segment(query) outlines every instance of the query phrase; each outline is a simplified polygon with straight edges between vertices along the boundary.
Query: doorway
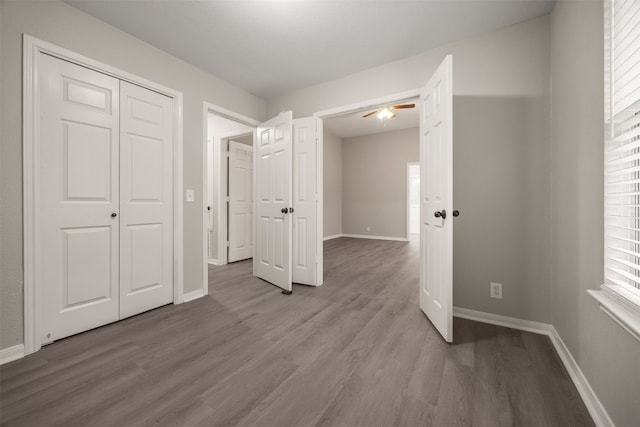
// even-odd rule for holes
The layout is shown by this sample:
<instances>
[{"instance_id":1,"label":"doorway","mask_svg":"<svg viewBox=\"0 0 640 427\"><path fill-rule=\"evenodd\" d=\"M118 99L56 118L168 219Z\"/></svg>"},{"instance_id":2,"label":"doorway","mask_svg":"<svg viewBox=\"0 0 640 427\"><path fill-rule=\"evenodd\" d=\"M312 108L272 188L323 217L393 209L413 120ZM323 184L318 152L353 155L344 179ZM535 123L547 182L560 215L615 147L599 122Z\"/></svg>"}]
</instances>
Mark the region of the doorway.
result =
<instances>
[{"instance_id":1,"label":"doorway","mask_svg":"<svg viewBox=\"0 0 640 427\"><path fill-rule=\"evenodd\" d=\"M240 144L253 147L254 132L258 121L251 119L213 104L204 102L203 111L205 127L203 131L206 146L203 166L207 172L204 176L203 189L203 200L206 200L206 207L203 213L203 256L205 260L203 275L208 282L208 264L217 265L225 265L229 262L230 232L230 225L235 225L234 220L229 218L230 188L229 172L230 144L233 140ZM254 240L254 233L251 221L240 230L245 235L241 238L252 244ZM253 174L248 177L243 177L244 186L248 178L251 184L249 188L244 187L245 194L253 195ZM242 209L249 214L253 215L253 210L245 202ZM239 190L238 186L234 185L232 191ZM232 238L239 236L232 232Z\"/></svg>"},{"instance_id":2,"label":"doorway","mask_svg":"<svg viewBox=\"0 0 640 427\"><path fill-rule=\"evenodd\" d=\"M227 151L227 234L228 238L227 253L227 262L235 262L252 258L254 254L253 224L254 218L253 177L254 173L253 164L254 158L253 133L226 139Z\"/></svg>"},{"instance_id":3,"label":"doorway","mask_svg":"<svg viewBox=\"0 0 640 427\"><path fill-rule=\"evenodd\" d=\"M420 162L408 162L407 167L407 239L411 241L419 239L420 227Z\"/></svg>"},{"instance_id":4,"label":"doorway","mask_svg":"<svg viewBox=\"0 0 640 427\"><path fill-rule=\"evenodd\" d=\"M411 97L398 101L374 105L337 115L323 120L323 240L327 263L323 266L329 287L337 278L333 262L335 253L341 253L346 245L355 252L380 247L383 252L398 250L404 251L417 259L419 254L418 239L412 244L403 244L409 240L408 181L408 164L419 165L420 155L419 117L420 106L417 98ZM378 117L369 113L394 104L403 108L394 109L396 118ZM420 270L416 267L412 273L417 278Z\"/></svg>"},{"instance_id":5,"label":"doorway","mask_svg":"<svg viewBox=\"0 0 640 427\"><path fill-rule=\"evenodd\" d=\"M384 120L392 118L394 114L388 106L417 97L421 111L419 118L419 162L421 166L420 213L420 237L419 241L420 259L419 307L447 342L453 342L453 226L452 219L458 214L453 209L453 59L449 54L431 75L423 88L383 98L317 112L314 116L324 121L333 117L370 110L363 118L374 116ZM404 212L408 206L406 201L401 205ZM381 237L370 233L368 239ZM320 140L321 152L324 152L323 142ZM365 226L365 231L372 232L369 226ZM406 237L408 227L402 232ZM323 232L323 240L329 237ZM325 168L321 172L324 180ZM342 196L343 201L349 198ZM387 108L379 108L385 104Z\"/></svg>"}]
</instances>

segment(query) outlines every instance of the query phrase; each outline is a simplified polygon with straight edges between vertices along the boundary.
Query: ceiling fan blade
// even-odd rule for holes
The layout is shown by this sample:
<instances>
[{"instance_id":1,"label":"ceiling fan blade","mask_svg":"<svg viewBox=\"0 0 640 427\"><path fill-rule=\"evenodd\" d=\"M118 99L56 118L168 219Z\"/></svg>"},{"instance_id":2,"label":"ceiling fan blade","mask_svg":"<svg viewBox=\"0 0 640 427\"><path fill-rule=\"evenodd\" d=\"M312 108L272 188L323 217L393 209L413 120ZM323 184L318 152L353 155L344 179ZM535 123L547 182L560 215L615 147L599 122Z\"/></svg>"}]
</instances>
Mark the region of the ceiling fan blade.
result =
<instances>
[{"instance_id":1,"label":"ceiling fan blade","mask_svg":"<svg viewBox=\"0 0 640 427\"><path fill-rule=\"evenodd\" d=\"M395 105L391 108L396 109L400 109L415 108L415 104L401 104L399 105Z\"/></svg>"},{"instance_id":2,"label":"ceiling fan blade","mask_svg":"<svg viewBox=\"0 0 640 427\"><path fill-rule=\"evenodd\" d=\"M377 109L379 110L375 110L361 117L365 118L370 116L379 112L381 110Z\"/></svg>"}]
</instances>

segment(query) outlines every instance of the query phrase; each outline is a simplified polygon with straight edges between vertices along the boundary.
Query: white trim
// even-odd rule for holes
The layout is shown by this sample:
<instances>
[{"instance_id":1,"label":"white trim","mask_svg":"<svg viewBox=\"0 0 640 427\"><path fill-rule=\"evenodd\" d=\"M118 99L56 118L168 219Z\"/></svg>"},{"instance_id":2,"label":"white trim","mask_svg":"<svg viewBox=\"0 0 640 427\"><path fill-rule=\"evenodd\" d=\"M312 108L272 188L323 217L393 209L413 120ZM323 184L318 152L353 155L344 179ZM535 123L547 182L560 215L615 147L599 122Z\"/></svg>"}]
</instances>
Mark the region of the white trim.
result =
<instances>
[{"instance_id":1,"label":"white trim","mask_svg":"<svg viewBox=\"0 0 640 427\"><path fill-rule=\"evenodd\" d=\"M324 203L323 199L324 189L323 177L324 163L323 143L324 135L324 120L315 116L315 127L316 133L315 137L316 163L316 192L315 196L316 206L316 270L316 285L321 286L324 281L324 266L323 239L319 239L324 233Z\"/></svg>"},{"instance_id":2,"label":"white trim","mask_svg":"<svg viewBox=\"0 0 640 427\"><path fill-rule=\"evenodd\" d=\"M24 348L24 344L17 345L0 350L0 365L1 365L23 358L25 355Z\"/></svg>"},{"instance_id":3,"label":"white trim","mask_svg":"<svg viewBox=\"0 0 640 427\"><path fill-rule=\"evenodd\" d=\"M606 314L626 331L632 335L635 339L640 341L640 317L638 307L634 302L624 296L623 292L627 292L631 298L638 298L634 295L631 295L629 292L618 286L608 285L601 285L601 291L589 290L587 292L598 301L601 310Z\"/></svg>"},{"instance_id":4,"label":"white trim","mask_svg":"<svg viewBox=\"0 0 640 427\"><path fill-rule=\"evenodd\" d=\"M209 233L210 233L208 217L208 204L209 200L208 193L208 174L209 170L208 159L213 153L208 151L208 111L206 107L203 110L202 122L203 130L203 138L204 142L203 146L202 167L203 178L202 195L201 195L203 215L202 220L202 226L204 231L202 234L202 249L203 257L202 282L203 289L206 282L208 286L208 265L211 261L209 258ZM213 150L213 143L212 145L212 152ZM208 262L203 261L208 260Z\"/></svg>"},{"instance_id":5,"label":"white trim","mask_svg":"<svg viewBox=\"0 0 640 427\"><path fill-rule=\"evenodd\" d=\"M419 97L422 89L420 88L399 93L362 101L347 105L324 110L314 113L314 116L324 119L357 111L376 108L383 104L399 103L403 101L407 101L411 99Z\"/></svg>"},{"instance_id":6,"label":"white trim","mask_svg":"<svg viewBox=\"0 0 640 427\"><path fill-rule=\"evenodd\" d=\"M174 132L173 139L174 143L173 192L174 201L173 238L174 249L173 262L174 292L174 305L183 302L183 206L182 202L183 180L183 96L180 92L52 44L24 34L23 39L23 161L24 281L24 354L30 354L39 350L41 346L40 330L39 267L39 249L38 208L36 204L38 196L36 185L38 181L38 131L39 121L37 117L39 109L38 89L39 53L47 54L64 60L137 85L167 96L174 100Z\"/></svg>"},{"instance_id":7,"label":"white trim","mask_svg":"<svg viewBox=\"0 0 640 427\"><path fill-rule=\"evenodd\" d=\"M213 265L220 266L222 265L218 259L212 259L210 258L207 263L208 264Z\"/></svg>"},{"instance_id":8,"label":"white trim","mask_svg":"<svg viewBox=\"0 0 640 427\"><path fill-rule=\"evenodd\" d=\"M344 234L340 233L341 234L336 234L324 237L322 238L324 239L321 240L326 241L342 237L344 237Z\"/></svg>"},{"instance_id":9,"label":"white trim","mask_svg":"<svg viewBox=\"0 0 640 427\"><path fill-rule=\"evenodd\" d=\"M355 234L343 234L341 237L357 238L366 239L382 240L393 241L397 241L406 242L410 240L404 237L382 236L365 235Z\"/></svg>"},{"instance_id":10,"label":"white trim","mask_svg":"<svg viewBox=\"0 0 640 427\"><path fill-rule=\"evenodd\" d=\"M411 166L415 166L416 165L420 166L420 162L407 162L406 171L407 172L406 179L406 199L405 203L406 207L406 238L410 241L410 210L410 170Z\"/></svg>"},{"instance_id":11,"label":"white trim","mask_svg":"<svg viewBox=\"0 0 640 427\"><path fill-rule=\"evenodd\" d=\"M549 337L564 366L569 374L591 416L596 426L603 427L615 427L605 408L601 402L566 345L555 328L552 325Z\"/></svg>"},{"instance_id":12,"label":"white trim","mask_svg":"<svg viewBox=\"0 0 640 427\"><path fill-rule=\"evenodd\" d=\"M566 345L553 325L549 324L525 320L467 309L458 307L454 307L454 317L463 318L476 321L544 335L548 336L554 348L563 364L596 425L600 427L615 427L613 422L583 373Z\"/></svg>"},{"instance_id":13,"label":"white trim","mask_svg":"<svg viewBox=\"0 0 640 427\"><path fill-rule=\"evenodd\" d=\"M208 294L201 289L199 289L194 291L184 294L183 301L184 303L197 299L201 298L207 295Z\"/></svg>"},{"instance_id":14,"label":"white trim","mask_svg":"<svg viewBox=\"0 0 640 427\"><path fill-rule=\"evenodd\" d=\"M534 333L548 335L553 327L551 324L531 321L505 316L504 316L453 306L453 313L454 317L462 318L480 322Z\"/></svg>"}]
</instances>

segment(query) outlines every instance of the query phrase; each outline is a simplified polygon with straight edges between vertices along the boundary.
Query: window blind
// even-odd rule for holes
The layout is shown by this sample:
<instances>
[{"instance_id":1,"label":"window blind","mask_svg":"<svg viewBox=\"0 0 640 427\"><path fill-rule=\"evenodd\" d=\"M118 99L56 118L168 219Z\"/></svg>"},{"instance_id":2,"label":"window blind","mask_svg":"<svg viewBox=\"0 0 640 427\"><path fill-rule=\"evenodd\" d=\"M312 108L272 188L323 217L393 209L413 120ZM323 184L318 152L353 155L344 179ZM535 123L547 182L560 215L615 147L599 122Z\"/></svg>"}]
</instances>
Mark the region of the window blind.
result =
<instances>
[{"instance_id":1,"label":"window blind","mask_svg":"<svg viewBox=\"0 0 640 427\"><path fill-rule=\"evenodd\" d=\"M607 283L620 286L640 296L640 0L607 0L605 4L605 120L606 126L605 149L605 278Z\"/></svg>"}]
</instances>

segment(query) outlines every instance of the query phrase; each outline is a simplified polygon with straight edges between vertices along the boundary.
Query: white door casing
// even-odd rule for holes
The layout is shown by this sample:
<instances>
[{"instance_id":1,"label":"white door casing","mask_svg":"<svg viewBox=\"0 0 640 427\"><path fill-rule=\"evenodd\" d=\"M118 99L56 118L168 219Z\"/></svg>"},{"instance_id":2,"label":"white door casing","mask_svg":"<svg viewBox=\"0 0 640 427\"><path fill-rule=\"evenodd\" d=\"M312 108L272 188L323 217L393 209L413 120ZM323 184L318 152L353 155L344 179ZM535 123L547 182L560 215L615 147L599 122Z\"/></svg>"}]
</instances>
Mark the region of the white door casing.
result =
<instances>
[{"instance_id":1,"label":"white door casing","mask_svg":"<svg viewBox=\"0 0 640 427\"><path fill-rule=\"evenodd\" d=\"M421 194L420 273L420 307L447 342L453 342L453 280L453 207L453 131L452 56L448 55L429 80L420 97L421 106L420 127Z\"/></svg>"},{"instance_id":2,"label":"white door casing","mask_svg":"<svg viewBox=\"0 0 640 427\"><path fill-rule=\"evenodd\" d=\"M293 258L292 274L294 283L317 286L317 271L319 267L317 255L317 241L318 178L316 173L317 163L317 129L319 119L312 117L293 119L293 205L294 211L292 216L293 226Z\"/></svg>"},{"instance_id":3,"label":"white door casing","mask_svg":"<svg viewBox=\"0 0 640 427\"><path fill-rule=\"evenodd\" d=\"M253 211L254 207L253 194L253 146L229 140L228 188L229 192L228 235L229 242L228 255L228 262L232 262L252 258L254 249L253 238Z\"/></svg>"},{"instance_id":4,"label":"white door casing","mask_svg":"<svg viewBox=\"0 0 640 427\"><path fill-rule=\"evenodd\" d=\"M40 203L38 208L41 213L39 257L42 261L39 277L42 277L43 318L40 341L45 343L118 320L119 312L119 218L110 216L118 211L119 199L119 173L118 168L119 146L119 80L44 54L40 54L39 90L41 94L39 136L40 168Z\"/></svg>"},{"instance_id":5,"label":"white door casing","mask_svg":"<svg viewBox=\"0 0 640 427\"><path fill-rule=\"evenodd\" d=\"M254 265L257 276L281 288L286 292L292 291L291 249L292 245L291 226L291 215L288 211L292 206L292 111L281 113L276 117L257 126L254 148L255 152L256 208L256 228Z\"/></svg>"},{"instance_id":6,"label":"white door casing","mask_svg":"<svg viewBox=\"0 0 640 427\"><path fill-rule=\"evenodd\" d=\"M173 252L173 207L172 172L173 164L172 125L173 103L171 98L121 80L120 87L120 262L120 318L124 318L173 302L173 270L172 266Z\"/></svg>"}]
</instances>

